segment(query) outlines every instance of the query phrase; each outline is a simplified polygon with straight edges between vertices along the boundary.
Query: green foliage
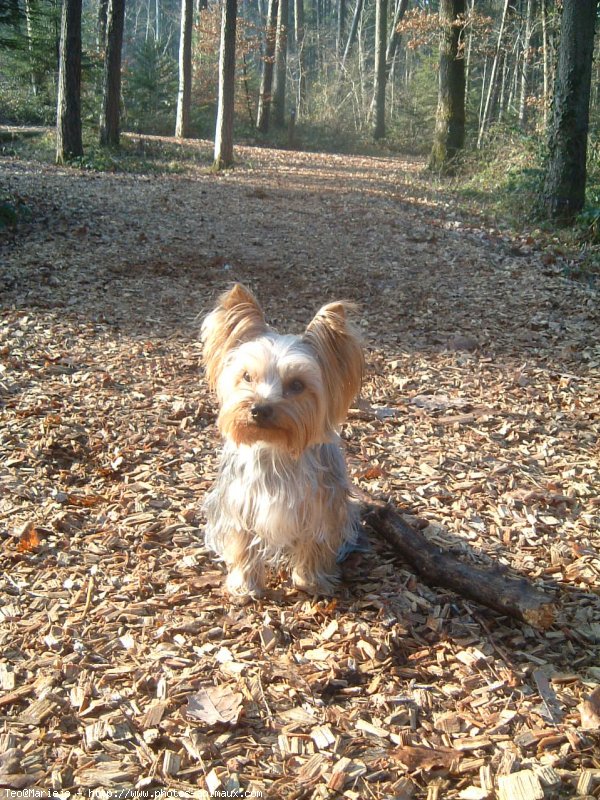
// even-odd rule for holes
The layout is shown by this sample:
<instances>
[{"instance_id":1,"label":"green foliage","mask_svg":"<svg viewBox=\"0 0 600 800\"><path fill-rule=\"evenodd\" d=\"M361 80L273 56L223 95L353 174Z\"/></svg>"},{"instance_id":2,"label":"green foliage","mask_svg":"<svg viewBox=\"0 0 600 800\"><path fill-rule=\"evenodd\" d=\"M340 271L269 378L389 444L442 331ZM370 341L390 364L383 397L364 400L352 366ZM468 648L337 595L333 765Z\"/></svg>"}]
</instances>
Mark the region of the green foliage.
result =
<instances>
[{"instance_id":1,"label":"green foliage","mask_svg":"<svg viewBox=\"0 0 600 800\"><path fill-rule=\"evenodd\" d=\"M15 229L19 222L29 219L31 215L30 209L23 199L17 196L11 195L0 195L0 234L8 229Z\"/></svg>"},{"instance_id":2,"label":"green foliage","mask_svg":"<svg viewBox=\"0 0 600 800\"><path fill-rule=\"evenodd\" d=\"M9 198L0 198L0 231L8 227L15 227L17 220L17 210L14 202Z\"/></svg>"},{"instance_id":3,"label":"green foliage","mask_svg":"<svg viewBox=\"0 0 600 800\"><path fill-rule=\"evenodd\" d=\"M600 244L600 140L593 134L589 138L587 168L588 176L586 190L586 205L577 218L576 223L584 240L594 244Z\"/></svg>"},{"instance_id":4,"label":"green foliage","mask_svg":"<svg viewBox=\"0 0 600 800\"><path fill-rule=\"evenodd\" d=\"M456 181L457 195L467 202L473 212L478 213L484 212L487 217L518 228L526 220L532 221L538 218L539 203L544 177L544 144L540 137L524 135L520 130L508 126L497 124L491 129L483 149L477 150L467 144L462 162L461 176Z\"/></svg>"},{"instance_id":5,"label":"green foliage","mask_svg":"<svg viewBox=\"0 0 600 800\"><path fill-rule=\"evenodd\" d=\"M172 56L167 53L164 44L157 42L151 37L137 44L131 59L124 64L123 83L124 109L124 124L133 130L140 132L172 135L175 125L175 118L178 83L178 67Z\"/></svg>"},{"instance_id":6,"label":"green foliage","mask_svg":"<svg viewBox=\"0 0 600 800\"><path fill-rule=\"evenodd\" d=\"M398 80L393 92L388 87L388 97L390 97L390 118L388 124L388 141L393 142L394 148L402 152L425 156L429 154L432 144L437 104L438 78L436 54L426 56L410 55L414 62L411 87L408 87Z\"/></svg>"},{"instance_id":7,"label":"green foliage","mask_svg":"<svg viewBox=\"0 0 600 800\"><path fill-rule=\"evenodd\" d=\"M181 142L166 141L151 136L128 134L122 136L120 147L116 150L99 145L96 131L89 129L84 132L84 155L69 161L67 167L89 171L136 174L176 174L184 172L190 166L203 169L209 167L212 162L213 151L212 142L188 140ZM21 134L10 143L10 147L2 148L2 153L34 162L49 164L55 164L56 142L56 130L52 129L44 134L33 137L26 137Z\"/></svg>"},{"instance_id":8,"label":"green foliage","mask_svg":"<svg viewBox=\"0 0 600 800\"><path fill-rule=\"evenodd\" d=\"M40 0L31 4L31 14L28 22L22 14L14 24L0 22L0 38L5 46L0 48L0 70L4 79L0 82L0 104L7 119L18 124L52 124L55 117L58 46L60 31L60 5L49 0Z\"/></svg>"},{"instance_id":9,"label":"green foliage","mask_svg":"<svg viewBox=\"0 0 600 800\"><path fill-rule=\"evenodd\" d=\"M0 83L0 106L3 110L4 121L25 125L51 125L55 123L56 112L61 4L55 0L36 0L30 4L31 12L29 22L22 13L15 24L9 24L0 17L0 72L2 76ZM92 8L86 8L82 22L82 113L85 121L97 121L99 111L98 80L102 67L95 49L95 21Z\"/></svg>"},{"instance_id":10,"label":"green foliage","mask_svg":"<svg viewBox=\"0 0 600 800\"><path fill-rule=\"evenodd\" d=\"M581 230L584 238L596 244L600 244L600 197L597 193L580 213L576 219L576 223Z\"/></svg>"}]
</instances>

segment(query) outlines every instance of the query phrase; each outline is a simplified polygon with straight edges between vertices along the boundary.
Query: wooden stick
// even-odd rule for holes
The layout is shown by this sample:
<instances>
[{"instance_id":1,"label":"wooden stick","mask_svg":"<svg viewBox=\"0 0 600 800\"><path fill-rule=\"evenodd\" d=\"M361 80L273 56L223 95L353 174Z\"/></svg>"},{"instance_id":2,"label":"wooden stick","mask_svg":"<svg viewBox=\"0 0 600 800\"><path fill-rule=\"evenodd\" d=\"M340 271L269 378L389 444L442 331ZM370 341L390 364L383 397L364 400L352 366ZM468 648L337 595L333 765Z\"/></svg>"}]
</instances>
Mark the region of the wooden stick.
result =
<instances>
[{"instance_id":1,"label":"wooden stick","mask_svg":"<svg viewBox=\"0 0 600 800\"><path fill-rule=\"evenodd\" d=\"M524 578L512 579L502 573L500 567L482 568L460 561L452 554L429 541L425 535L405 522L397 511L387 504L363 496L362 509L363 521L390 544L411 567L428 583L450 589L460 595L527 623L538 629L545 630L553 624L556 612L556 605L546 594L536 588Z\"/></svg>"}]
</instances>

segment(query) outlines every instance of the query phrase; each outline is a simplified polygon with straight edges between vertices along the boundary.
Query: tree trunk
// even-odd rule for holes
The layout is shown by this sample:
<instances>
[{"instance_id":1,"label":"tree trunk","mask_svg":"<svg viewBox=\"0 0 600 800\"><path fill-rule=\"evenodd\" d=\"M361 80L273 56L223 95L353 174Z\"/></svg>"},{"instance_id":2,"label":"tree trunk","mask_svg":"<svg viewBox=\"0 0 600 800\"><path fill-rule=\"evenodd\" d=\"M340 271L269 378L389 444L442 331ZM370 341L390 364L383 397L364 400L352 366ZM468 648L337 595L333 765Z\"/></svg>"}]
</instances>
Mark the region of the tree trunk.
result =
<instances>
[{"instance_id":1,"label":"tree trunk","mask_svg":"<svg viewBox=\"0 0 600 800\"><path fill-rule=\"evenodd\" d=\"M397 0L392 27L389 37L386 52L386 73L388 78L391 70L391 69L401 37L397 30L398 25L405 15L408 5L408 0Z\"/></svg>"},{"instance_id":2,"label":"tree trunk","mask_svg":"<svg viewBox=\"0 0 600 800\"><path fill-rule=\"evenodd\" d=\"M583 207L585 199L587 143L589 120L589 107L596 13L599 0L564 0L563 6L557 71L555 82L547 168L544 189L544 204L549 217L562 224L569 224Z\"/></svg>"},{"instance_id":3,"label":"tree trunk","mask_svg":"<svg viewBox=\"0 0 600 800\"><path fill-rule=\"evenodd\" d=\"M235 86L235 56L236 42L237 0L225 0L222 13L219 65L218 107L215 140L214 159L215 170L230 167L233 163L233 130Z\"/></svg>"},{"instance_id":4,"label":"tree trunk","mask_svg":"<svg viewBox=\"0 0 600 800\"><path fill-rule=\"evenodd\" d=\"M120 131L121 60L124 23L125 0L109 0L107 23L106 48L105 55L102 110L100 124L100 144L117 147L119 145Z\"/></svg>"},{"instance_id":5,"label":"tree trunk","mask_svg":"<svg viewBox=\"0 0 600 800\"><path fill-rule=\"evenodd\" d=\"M305 35L304 0L294 0L294 32L295 44L298 61L298 111L301 115L305 103L306 95L306 68Z\"/></svg>"},{"instance_id":6,"label":"tree trunk","mask_svg":"<svg viewBox=\"0 0 600 800\"><path fill-rule=\"evenodd\" d=\"M484 58L482 76L481 91L479 104L478 119L478 130L481 130L481 128L483 117L483 113L485 102L485 98L486 78L488 70L488 57Z\"/></svg>"},{"instance_id":7,"label":"tree trunk","mask_svg":"<svg viewBox=\"0 0 600 800\"><path fill-rule=\"evenodd\" d=\"M376 141L385 137L385 97L387 73L386 64L387 24L387 0L377 0L376 5L375 40L375 70L374 93L374 121L373 136Z\"/></svg>"},{"instance_id":8,"label":"tree trunk","mask_svg":"<svg viewBox=\"0 0 600 800\"><path fill-rule=\"evenodd\" d=\"M356 0L356 4L353 16L352 24L342 59L342 68L343 68L349 54L350 50L356 39L357 35L360 18L361 17L364 4L364 0Z\"/></svg>"},{"instance_id":9,"label":"tree trunk","mask_svg":"<svg viewBox=\"0 0 600 800\"><path fill-rule=\"evenodd\" d=\"M56 157L57 163L63 163L71 158L83 155L81 116L81 24L82 0L63 0L59 60L58 98L57 103L57 146Z\"/></svg>"},{"instance_id":10,"label":"tree trunk","mask_svg":"<svg viewBox=\"0 0 600 800\"><path fill-rule=\"evenodd\" d=\"M33 19L35 12L33 6L32 0L25 0L24 5L26 26L27 38L27 46L30 64L30 78L33 94L37 96L38 90L38 77L36 73L34 56L33 31Z\"/></svg>"},{"instance_id":11,"label":"tree trunk","mask_svg":"<svg viewBox=\"0 0 600 800\"><path fill-rule=\"evenodd\" d=\"M465 58L465 97L469 96L471 69L471 62L473 38L473 33L472 16L473 18L475 0L471 0L467 10L468 30L467 50Z\"/></svg>"},{"instance_id":12,"label":"tree trunk","mask_svg":"<svg viewBox=\"0 0 600 800\"><path fill-rule=\"evenodd\" d=\"M495 89L497 73L500 60L501 50L506 22L507 17L510 5L510 0L506 0L501 21L498 37L495 55L490 73L488 90L481 120L477 144L478 149L482 145L485 132L489 121L492 99Z\"/></svg>"},{"instance_id":13,"label":"tree trunk","mask_svg":"<svg viewBox=\"0 0 600 800\"><path fill-rule=\"evenodd\" d=\"M550 80L549 36L548 38L547 10L547 0L541 0L542 32L543 71L543 124L544 130L547 130L548 120L549 90Z\"/></svg>"},{"instance_id":14,"label":"tree trunk","mask_svg":"<svg viewBox=\"0 0 600 800\"><path fill-rule=\"evenodd\" d=\"M262 133L267 133L269 125L272 86L278 10L278 0L269 0L265 38L265 48L263 60L256 125L257 129Z\"/></svg>"},{"instance_id":15,"label":"tree trunk","mask_svg":"<svg viewBox=\"0 0 600 800\"><path fill-rule=\"evenodd\" d=\"M525 28L523 46L519 103L518 121L521 128L525 130L527 123L527 100L530 76L531 54L530 46L531 42L533 20L534 4L534 0L527 0Z\"/></svg>"},{"instance_id":16,"label":"tree trunk","mask_svg":"<svg viewBox=\"0 0 600 800\"><path fill-rule=\"evenodd\" d=\"M508 54L505 50L502 55L502 59L499 71L499 84L500 88L497 108L498 108L497 118L499 122L503 119L505 111L507 110L508 104L506 99L507 93L508 67Z\"/></svg>"},{"instance_id":17,"label":"tree trunk","mask_svg":"<svg viewBox=\"0 0 600 800\"><path fill-rule=\"evenodd\" d=\"M189 137L190 127L192 69L192 37L194 6L194 0L181 0L181 14L179 60L179 82L176 121L175 136L179 138Z\"/></svg>"},{"instance_id":18,"label":"tree trunk","mask_svg":"<svg viewBox=\"0 0 600 800\"><path fill-rule=\"evenodd\" d=\"M285 101L286 89L287 55L288 19L289 9L289 0L279 0L275 49L275 59L273 80L272 119L274 125L280 128L285 126Z\"/></svg>"},{"instance_id":19,"label":"tree trunk","mask_svg":"<svg viewBox=\"0 0 600 800\"><path fill-rule=\"evenodd\" d=\"M98 53L103 55L105 53L106 45L107 20L108 16L108 0L99 0L98 4L97 25L97 47Z\"/></svg>"},{"instance_id":20,"label":"tree trunk","mask_svg":"<svg viewBox=\"0 0 600 800\"><path fill-rule=\"evenodd\" d=\"M346 16L346 0L338 0L337 36L336 37L336 53L339 60L342 54L343 41Z\"/></svg>"},{"instance_id":21,"label":"tree trunk","mask_svg":"<svg viewBox=\"0 0 600 800\"><path fill-rule=\"evenodd\" d=\"M439 89L434 141L429 164L430 168L440 172L450 169L452 161L464 145L465 127L465 68L464 55L461 51L461 38L463 29L457 18L465 13L465 0L442 0L440 7L440 25L441 29L440 42Z\"/></svg>"}]
</instances>

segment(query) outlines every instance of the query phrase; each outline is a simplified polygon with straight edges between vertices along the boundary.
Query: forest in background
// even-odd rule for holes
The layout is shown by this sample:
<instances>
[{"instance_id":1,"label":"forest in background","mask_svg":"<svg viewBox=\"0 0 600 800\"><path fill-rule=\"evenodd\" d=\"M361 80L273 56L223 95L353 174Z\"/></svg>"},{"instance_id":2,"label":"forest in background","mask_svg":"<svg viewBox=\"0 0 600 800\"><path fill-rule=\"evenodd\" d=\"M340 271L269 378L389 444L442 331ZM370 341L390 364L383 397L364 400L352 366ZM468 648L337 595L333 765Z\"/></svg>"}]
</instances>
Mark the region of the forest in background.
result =
<instances>
[{"instance_id":1,"label":"forest in background","mask_svg":"<svg viewBox=\"0 0 600 800\"><path fill-rule=\"evenodd\" d=\"M472 182L496 183L517 218L526 207L530 221L537 213L534 198L542 196L551 129L562 15L561 0L395 0L240 0L236 4L234 126L233 141L337 152L402 152L431 157L439 111L440 60L444 46L443 14L450 10L455 17L450 26L464 77L464 135L452 161ZM123 5L124 20L117 128L142 134L176 134L183 15L191 21L189 109L184 136L214 138L219 89L219 59L223 4L204 0L127 0ZM0 123L55 125L58 94L61 0L3 0L0 22ZM94 148L100 126L107 45L107 18L114 0L76 0L81 6L81 116L88 157L79 163L85 166L103 165ZM586 201L576 220L587 239L595 239L600 225L600 188L597 132L600 115L600 68L594 60L589 104L588 177ZM265 122L261 107L268 96L272 112ZM271 90L264 88L265 72L273 72Z\"/></svg>"}]
</instances>

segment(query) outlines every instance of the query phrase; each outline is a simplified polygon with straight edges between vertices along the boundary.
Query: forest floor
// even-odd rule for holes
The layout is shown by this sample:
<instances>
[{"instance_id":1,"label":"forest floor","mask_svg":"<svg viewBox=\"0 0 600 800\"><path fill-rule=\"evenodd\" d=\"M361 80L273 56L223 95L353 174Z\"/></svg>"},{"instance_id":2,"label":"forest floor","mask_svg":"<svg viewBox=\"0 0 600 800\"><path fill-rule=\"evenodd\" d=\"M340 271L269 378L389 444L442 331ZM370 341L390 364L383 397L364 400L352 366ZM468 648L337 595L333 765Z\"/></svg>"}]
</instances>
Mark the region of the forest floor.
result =
<instances>
[{"instance_id":1,"label":"forest floor","mask_svg":"<svg viewBox=\"0 0 600 800\"><path fill-rule=\"evenodd\" d=\"M0 540L0 786L87 796L99 788L144 797L161 788L181 797L225 796L240 787L250 796L270 798L462 798L466 800L597 796L600 788L600 618L599 310L597 287L573 277L569 260L530 238L503 234L473 213L463 214L450 195L422 176L422 163L398 158L356 157L237 148L237 169L217 175L208 170L211 143L198 142L198 160L175 174L95 173L8 156L2 160L1 187L22 200L32 214L0 244ZM362 396L343 429L352 481L372 495L390 497L402 511L430 522L425 534L473 564L499 562L557 598L557 624L542 632L424 582L375 536L370 553L346 571L346 581L334 600L298 594L284 574L274 576L267 597L240 608L224 595L222 570L203 546L202 499L214 478L219 448L214 405L200 367L199 326L218 293L236 279L253 287L272 325L298 333L322 304L338 297L356 300L369 363Z\"/></svg>"}]
</instances>

